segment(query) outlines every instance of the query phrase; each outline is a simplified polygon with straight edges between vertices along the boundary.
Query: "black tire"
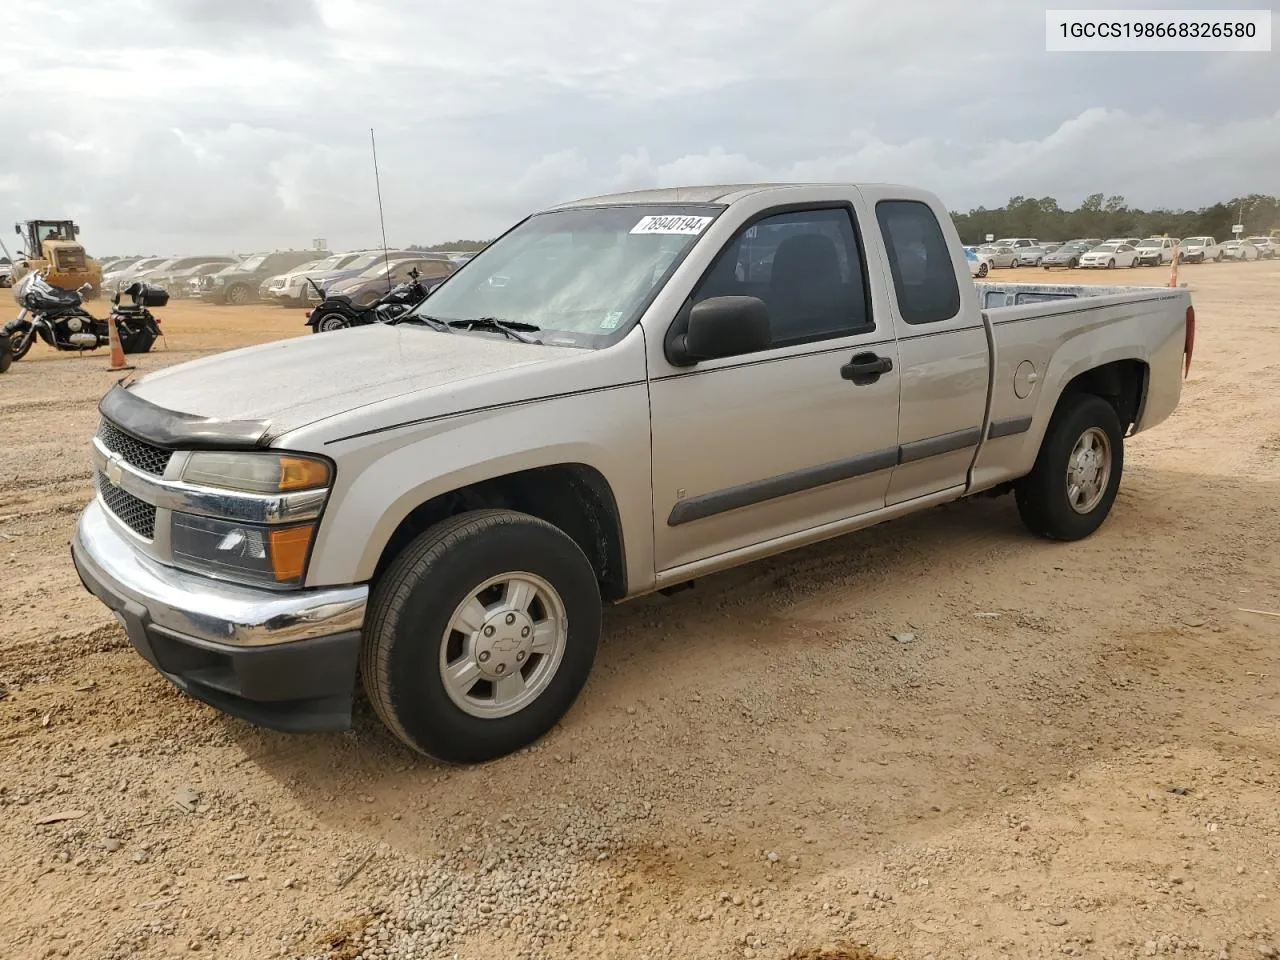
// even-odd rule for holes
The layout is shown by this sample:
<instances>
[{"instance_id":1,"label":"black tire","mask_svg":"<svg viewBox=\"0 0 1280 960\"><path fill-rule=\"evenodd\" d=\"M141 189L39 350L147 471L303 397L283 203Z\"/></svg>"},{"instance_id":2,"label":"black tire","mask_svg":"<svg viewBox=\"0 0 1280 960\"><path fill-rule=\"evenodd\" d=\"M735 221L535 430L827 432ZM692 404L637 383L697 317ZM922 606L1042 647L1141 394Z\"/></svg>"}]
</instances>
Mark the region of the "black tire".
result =
<instances>
[{"instance_id":1,"label":"black tire","mask_svg":"<svg viewBox=\"0 0 1280 960\"><path fill-rule=\"evenodd\" d=\"M1116 261L1114 259L1110 259L1107 264L1107 269L1115 269L1116 265Z\"/></svg>"},{"instance_id":2,"label":"black tire","mask_svg":"<svg viewBox=\"0 0 1280 960\"><path fill-rule=\"evenodd\" d=\"M594 661L601 628L601 598L594 570L581 548L561 530L535 517L506 510L483 510L461 514L433 526L410 543L393 562L374 589L362 644L361 673L366 694L380 720L405 744L426 755L449 763L478 763L504 756L539 739L563 718L583 688ZM441 664L442 651L459 635L447 632L456 608L488 579L519 571L540 577L558 593L567 624L564 652L541 693L516 713L485 719L464 711L445 688ZM523 669L539 667L531 656Z\"/></svg>"},{"instance_id":3,"label":"black tire","mask_svg":"<svg viewBox=\"0 0 1280 960\"><path fill-rule=\"evenodd\" d=\"M243 284L234 284L225 290L224 301L226 304L238 306L248 304L251 299L251 292L248 286Z\"/></svg>"},{"instance_id":4,"label":"black tire","mask_svg":"<svg viewBox=\"0 0 1280 960\"><path fill-rule=\"evenodd\" d=\"M340 310L329 310L323 312L317 311L311 316L313 333L331 332L351 327L350 317Z\"/></svg>"},{"instance_id":5,"label":"black tire","mask_svg":"<svg viewBox=\"0 0 1280 960\"><path fill-rule=\"evenodd\" d=\"M1068 269L1077 269L1079 266L1079 260L1075 258L1071 258L1068 263Z\"/></svg>"},{"instance_id":6,"label":"black tire","mask_svg":"<svg viewBox=\"0 0 1280 960\"><path fill-rule=\"evenodd\" d=\"M9 335L8 342L12 360L20 360L26 356L37 336L33 328L25 331L15 330Z\"/></svg>"},{"instance_id":7,"label":"black tire","mask_svg":"<svg viewBox=\"0 0 1280 960\"><path fill-rule=\"evenodd\" d=\"M984 260L980 265L978 269L977 275L979 278L983 278L987 276L989 272L989 266Z\"/></svg>"},{"instance_id":8,"label":"black tire","mask_svg":"<svg viewBox=\"0 0 1280 960\"><path fill-rule=\"evenodd\" d=\"M13 361L13 354L8 338L0 338L0 374L6 373Z\"/></svg>"},{"instance_id":9,"label":"black tire","mask_svg":"<svg viewBox=\"0 0 1280 960\"><path fill-rule=\"evenodd\" d=\"M1009 268L1018 268L1020 264L1019 265L1019 260L1015 257L1011 263Z\"/></svg>"},{"instance_id":10,"label":"black tire","mask_svg":"<svg viewBox=\"0 0 1280 960\"><path fill-rule=\"evenodd\" d=\"M1015 498L1020 518L1032 532L1050 539L1069 541L1083 539L1097 530L1109 514L1117 493L1123 470L1123 434L1115 409L1102 398L1089 394L1067 394L1061 398L1051 420L1032 471L1015 485ZM1109 445L1109 471L1099 499L1085 512L1078 511L1070 502L1067 477L1068 463L1077 444L1091 431L1102 431Z\"/></svg>"}]
</instances>

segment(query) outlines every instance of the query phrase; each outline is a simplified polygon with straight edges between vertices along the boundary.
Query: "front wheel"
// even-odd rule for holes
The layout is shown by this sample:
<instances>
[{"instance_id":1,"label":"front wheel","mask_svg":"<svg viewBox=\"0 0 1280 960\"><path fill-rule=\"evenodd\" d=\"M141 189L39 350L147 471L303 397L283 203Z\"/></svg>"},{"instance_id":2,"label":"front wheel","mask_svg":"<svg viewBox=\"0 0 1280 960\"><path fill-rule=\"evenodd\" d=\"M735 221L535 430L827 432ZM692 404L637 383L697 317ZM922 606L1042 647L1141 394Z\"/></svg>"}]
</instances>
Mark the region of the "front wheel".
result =
<instances>
[{"instance_id":1,"label":"front wheel","mask_svg":"<svg viewBox=\"0 0 1280 960\"><path fill-rule=\"evenodd\" d=\"M1090 394L1070 394L1063 397L1050 423L1032 471L1015 485L1015 498L1020 516L1030 531L1051 539L1070 541L1090 536L1104 522L1115 500L1123 468L1123 430L1114 408L1105 400Z\"/></svg>"},{"instance_id":2,"label":"front wheel","mask_svg":"<svg viewBox=\"0 0 1280 960\"><path fill-rule=\"evenodd\" d=\"M984 262L980 264L976 275L980 278L986 277L989 272L988 263Z\"/></svg>"},{"instance_id":3,"label":"front wheel","mask_svg":"<svg viewBox=\"0 0 1280 960\"><path fill-rule=\"evenodd\" d=\"M1107 269L1114 269L1116 266L1116 262L1114 259L1110 259L1107 264Z\"/></svg>"},{"instance_id":4,"label":"front wheel","mask_svg":"<svg viewBox=\"0 0 1280 960\"><path fill-rule=\"evenodd\" d=\"M20 329L13 330L7 338L12 360L21 360L29 351L35 339L35 329L33 325L24 330Z\"/></svg>"},{"instance_id":5,"label":"front wheel","mask_svg":"<svg viewBox=\"0 0 1280 960\"><path fill-rule=\"evenodd\" d=\"M381 721L404 743L423 754L451 763L477 763L504 756L539 739L566 714L584 685L595 657L601 626L601 599L595 572L581 548L561 530L532 516L505 510L481 510L452 517L427 530L407 546L375 587L362 645L361 674L367 695Z\"/></svg>"},{"instance_id":6,"label":"front wheel","mask_svg":"<svg viewBox=\"0 0 1280 960\"><path fill-rule=\"evenodd\" d=\"M225 303L232 305L244 305L248 303L251 295L248 287L242 284L235 284L227 289L225 295Z\"/></svg>"}]
</instances>

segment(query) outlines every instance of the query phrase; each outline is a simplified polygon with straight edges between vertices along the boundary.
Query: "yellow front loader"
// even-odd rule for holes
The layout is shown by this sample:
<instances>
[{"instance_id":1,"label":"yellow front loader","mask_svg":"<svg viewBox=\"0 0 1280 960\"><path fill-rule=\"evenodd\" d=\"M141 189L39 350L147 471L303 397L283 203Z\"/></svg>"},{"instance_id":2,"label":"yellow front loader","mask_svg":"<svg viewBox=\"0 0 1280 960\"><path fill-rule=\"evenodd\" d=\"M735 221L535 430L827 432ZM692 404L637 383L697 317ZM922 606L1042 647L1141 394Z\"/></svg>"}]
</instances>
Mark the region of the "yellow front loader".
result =
<instances>
[{"instance_id":1,"label":"yellow front loader","mask_svg":"<svg viewBox=\"0 0 1280 960\"><path fill-rule=\"evenodd\" d=\"M22 238L26 249L18 252L12 267L11 282L16 285L21 278L31 272L50 268L46 278L54 286L76 291L87 282L92 288L84 294L86 299L93 299L100 295L102 280L101 264L86 255L84 248L78 241L79 227L70 220L34 220L15 224L15 232Z\"/></svg>"}]
</instances>

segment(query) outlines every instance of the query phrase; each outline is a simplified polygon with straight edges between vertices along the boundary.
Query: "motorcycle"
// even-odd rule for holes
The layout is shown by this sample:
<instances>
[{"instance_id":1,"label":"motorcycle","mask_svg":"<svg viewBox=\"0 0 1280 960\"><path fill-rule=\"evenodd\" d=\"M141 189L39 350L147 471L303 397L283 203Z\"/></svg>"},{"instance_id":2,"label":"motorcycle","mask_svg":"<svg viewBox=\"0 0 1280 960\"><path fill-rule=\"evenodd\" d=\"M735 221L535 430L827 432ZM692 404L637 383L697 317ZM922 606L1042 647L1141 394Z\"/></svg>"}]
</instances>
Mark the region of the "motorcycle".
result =
<instances>
[{"instance_id":1,"label":"motorcycle","mask_svg":"<svg viewBox=\"0 0 1280 960\"><path fill-rule=\"evenodd\" d=\"M56 350L83 352L110 345L108 321L95 318L82 307L82 294L87 292L88 283L76 292L50 285L45 278L47 270L27 274L15 287L14 294L22 308L18 316L0 329L0 338L9 348L13 360L20 360L28 353L37 336ZM141 282L136 282L112 297L111 308L123 352L127 354L147 353L161 334L159 323L148 308L165 306L169 299L167 291ZM121 305L121 295L127 295L133 303Z\"/></svg>"},{"instance_id":2,"label":"motorcycle","mask_svg":"<svg viewBox=\"0 0 1280 960\"><path fill-rule=\"evenodd\" d=\"M445 277L423 280L415 268L410 273L411 280L393 287L388 293L364 307L352 303L350 297L339 295L326 295L312 279L307 280L322 298L318 306L307 313L305 323L312 328L312 334L394 320L416 306L437 286L444 281Z\"/></svg>"}]
</instances>

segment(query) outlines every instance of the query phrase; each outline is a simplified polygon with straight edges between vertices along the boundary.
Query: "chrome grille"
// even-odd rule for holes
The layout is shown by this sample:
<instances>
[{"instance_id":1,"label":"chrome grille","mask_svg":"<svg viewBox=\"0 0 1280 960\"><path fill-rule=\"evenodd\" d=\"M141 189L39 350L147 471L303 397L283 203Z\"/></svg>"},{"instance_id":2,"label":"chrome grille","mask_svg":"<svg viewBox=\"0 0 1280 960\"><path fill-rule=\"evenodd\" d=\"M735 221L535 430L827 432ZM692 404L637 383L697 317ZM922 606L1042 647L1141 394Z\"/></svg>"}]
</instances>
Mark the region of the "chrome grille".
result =
<instances>
[{"instance_id":1,"label":"chrome grille","mask_svg":"<svg viewBox=\"0 0 1280 960\"><path fill-rule=\"evenodd\" d=\"M97 437L109 451L120 454L126 462L138 469L156 476L163 476L173 452L136 439L125 433L104 419L98 428Z\"/></svg>"},{"instance_id":2,"label":"chrome grille","mask_svg":"<svg viewBox=\"0 0 1280 960\"><path fill-rule=\"evenodd\" d=\"M137 534L149 540L153 540L155 533L156 508L111 483L100 471L95 475L98 491L108 509L128 527Z\"/></svg>"}]
</instances>

